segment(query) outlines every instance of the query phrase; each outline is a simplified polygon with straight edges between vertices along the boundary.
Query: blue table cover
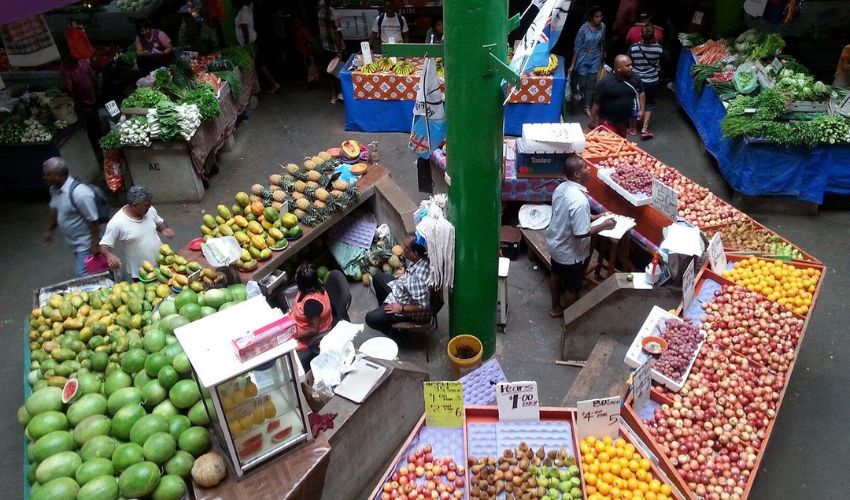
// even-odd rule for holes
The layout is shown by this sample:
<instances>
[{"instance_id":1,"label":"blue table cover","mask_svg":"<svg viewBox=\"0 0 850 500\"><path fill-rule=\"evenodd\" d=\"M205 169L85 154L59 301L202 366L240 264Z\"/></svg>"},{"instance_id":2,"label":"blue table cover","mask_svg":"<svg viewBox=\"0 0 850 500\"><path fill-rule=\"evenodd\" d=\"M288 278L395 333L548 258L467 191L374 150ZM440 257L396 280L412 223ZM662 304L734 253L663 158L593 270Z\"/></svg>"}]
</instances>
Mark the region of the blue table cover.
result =
<instances>
[{"instance_id":1,"label":"blue table cover","mask_svg":"<svg viewBox=\"0 0 850 500\"><path fill-rule=\"evenodd\" d=\"M850 195L850 145L846 144L806 148L749 142L745 139L727 140L723 138L720 125L725 115L725 110L720 99L709 85L699 95L693 87L690 68L696 63L690 51L684 51L680 57L677 69L675 88L679 103L690 117L702 139L706 149L717 161L718 167L727 182L737 191L745 195L758 196L787 196L814 203L821 204L826 193L845 195Z\"/></svg>"},{"instance_id":2,"label":"blue table cover","mask_svg":"<svg viewBox=\"0 0 850 500\"><path fill-rule=\"evenodd\" d=\"M353 93L352 75L350 68L355 55L351 55L340 75L346 115L345 127L347 131L370 132L410 132L414 102L401 100L394 101L355 99ZM563 57L559 58L559 65L553 77L552 97L549 104L506 104L504 135L521 136L523 123L539 123L560 122L566 83Z\"/></svg>"}]
</instances>

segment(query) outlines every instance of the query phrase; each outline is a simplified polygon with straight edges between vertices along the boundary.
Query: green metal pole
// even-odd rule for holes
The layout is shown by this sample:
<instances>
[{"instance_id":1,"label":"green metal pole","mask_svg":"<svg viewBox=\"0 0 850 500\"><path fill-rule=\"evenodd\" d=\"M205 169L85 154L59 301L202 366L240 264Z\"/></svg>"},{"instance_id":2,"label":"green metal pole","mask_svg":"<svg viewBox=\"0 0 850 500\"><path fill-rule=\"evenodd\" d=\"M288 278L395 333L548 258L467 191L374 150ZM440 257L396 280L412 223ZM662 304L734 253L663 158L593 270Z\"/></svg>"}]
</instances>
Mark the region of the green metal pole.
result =
<instances>
[{"instance_id":1,"label":"green metal pole","mask_svg":"<svg viewBox=\"0 0 850 500\"><path fill-rule=\"evenodd\" d=\"M450 335L471 334L482 341L485 359L491 357L495 350L499 230L501 206L500 195L502 178L503 104L504 97L501 88L502 76L493 71L490 53L502 61L507 60L507 0L449 0L444 3L444 59L446 78L447 141L451 151L447 170L451 183L449 190L450 215L456 229L455 284L450 296Z\"/></svg>"}]
</instances>

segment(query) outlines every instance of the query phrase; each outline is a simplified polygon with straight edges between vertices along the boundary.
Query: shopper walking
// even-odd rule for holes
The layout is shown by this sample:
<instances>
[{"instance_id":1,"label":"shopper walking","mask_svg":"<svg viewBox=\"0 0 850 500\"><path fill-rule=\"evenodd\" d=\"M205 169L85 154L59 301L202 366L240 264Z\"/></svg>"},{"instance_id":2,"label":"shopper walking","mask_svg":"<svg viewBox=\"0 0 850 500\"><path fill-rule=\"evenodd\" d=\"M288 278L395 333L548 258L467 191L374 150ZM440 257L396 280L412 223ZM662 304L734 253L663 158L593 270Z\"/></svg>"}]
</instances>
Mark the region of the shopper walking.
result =
<instances>
[{"instance_id":1,"label":"shopper walking","mask_svg":"<svg viewBox=\"0 0 850 500\"><path fill-rule=\"evenodd\" d=\"M378 272L373 276L372 281L379 307L366 315L365 321L368 326L387 335L392 334L392 325L399 322L411 320L420 322L428 319L430 312L430 294L428 284L428 279L430 272L430 265L425 246L417 243L415 235L409 235L404 242L404 258L407 259L405 273L395 279L386 273Z\"/></svg>"},{"instance_id":2,"label":"shopper walking","mask_svg":"<svg viewBox=\"0 0 850 500\"><path fill-rule=\"evenodd\" d=\"M640 137L644 140L652 139L654 135L649 131L649 127L651 115L656 106L663 49L656 39L656 31L652 24L645 24L643 28L641 42L630 46L629 55L633 63L633 71L642 83L645 96L645 104Z\"/></svg>"},{"instance_id":3,"label":"shopper walking","mask_svg":"<svg viewBox=\"0 0 850 500\"><path fill-rule=\"evenodd\" d=\"M567 180L559 185L552 194L552 216L546 235L546 240L551 258L551 273L548 281L551 297L551 308L548 314L554 318L561 317L564 310L577 300L583 285L585 260L590 256L590 236L615 226L615 222L612 218L591 229L591 221L607 214L591 215L585 184L591 178L588 163L578 156L572 154L565 163L564 174Z\"/></svg>"},{"instance_id":4,"label":"shopper walking","mask_svg":"<svg viewBox=\"0 0 850 500\"><path fill-rule=\"evenodd\" d=\"M50 205L51 212L50 221L44 236L45 245L51 243L56 229L60 230L67 243L71 246L75 256L75 271L77 276L84 276L88 274L85 265L86 257L100 253L98 215L94 191L69 174L69 169L64 160L58 157L52 157L43 164L43 177L50 188Z\"/></svg>"},{"instance_id":5,"label":"shopper walking","mask_svg":"<svg viewBox=\"0 0 850 500\"><path fill-rule=\"evenodd\" d=\"M387 0L384 4L385 7L384 12L378 15L375 20L370 37L370 44L374 52L380 52L380 43L388 43L392 40L396 43L409 42L408 32L409 32L407 21L397 12L397 6L393 0Z\"/></svg>"},{"instance_id":6,"label":"shopper walking","mask_svg":"<svg viewBox=\"0 0 850 500\"><path fill-rule=\"evenodd\" d=\"M592 107L589 125L591 129L597 127L601 123L623 137L626 137L630 119L642 120L644 112L645 95L641 81L633 72L631 59L625 55L618 55L615 59L614 73L605 77L597 84L595 100Z\"/></svg>"},{"instance_id":7,"label":"shopper walking","mask_svg":"<svg viewBox=\"0 0 850 500\"><path fill-rule=\"evenodd\" d=\"M100 241L101 250L106 257L110 268L116 271L120 270L119 276L137 278L139 269L145 260L154 261L162 243L159 234L171 239L176 235L166 224L152 205L153 195L146 187L134 186L128 190L127 204L118 211L107 224L104 234Z\"/></svg>"},{"instance_id":8,"label":"shopper walking","mask_svg":"<svg viewBox=\"0 0 850 500\"><path fill-rule=\"evenodd\" d=\"M238 8L238 12L235 18L235 28L237 41L240 45L255 44L257 41L257 33L254 26L254 17L252 3L248 0L234 0L234 8ZM255 65L259 73L263 74L269 85L267 92L271 94L277 93L280 88L279 84L271 73L266 63L265 49L257 45Z\"/></svg>"},{"instance_id":9,"label":"shopper walking","mask_svg":"<svg viewBox=\"0 0 850 500\"><path fill-rule=\"evenodd\" d=\"M319 0L317 8L317 13L321 43L325 54L325 59L323 62L326 66L336 57L340 67L346 62L345 55L345 44L343 38L341 25L335 9L336 0ZM331 104L335 104L338 101L343 100L341 82L338 75L339 71L336 71L332 80Z\"/></svg>"},{"instance_id":10,"label":"shopper walking","mask_svg":"<svg viewBox=\"0 0 850 500\"><path fill-rule=\"evenodd\" d=\"M576 100L580 101L583 106L585 114L590 115L589 107L593 101L597 74L603 66L604 56L605 26L602 21L603 17L601 7L595 6L589 9L587 21L579 28L575 41L573 55L568 71L572 87L573 96L577 96Z\"/></svg>"}]
</instances>

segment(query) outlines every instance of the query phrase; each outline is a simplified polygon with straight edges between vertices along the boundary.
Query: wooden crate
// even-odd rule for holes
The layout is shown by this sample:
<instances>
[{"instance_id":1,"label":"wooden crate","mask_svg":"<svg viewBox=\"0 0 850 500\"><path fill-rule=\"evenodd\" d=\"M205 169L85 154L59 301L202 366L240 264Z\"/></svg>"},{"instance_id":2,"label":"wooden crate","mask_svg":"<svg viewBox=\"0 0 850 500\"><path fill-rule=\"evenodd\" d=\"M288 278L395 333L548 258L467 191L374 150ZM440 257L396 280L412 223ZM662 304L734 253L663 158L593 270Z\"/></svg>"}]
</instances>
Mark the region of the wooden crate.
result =
<instances>
[{"instance_id":1,"label":"wooden crate","mask_svg":"<svg viewBox=\"0 0 850 500\"><path fill-rule=\"evenodd\" d=\"M784 243L791 245L802 253L803 258L802 260L821 264L820 260L805 251L797 245L791 242L782 236L776 233L749 216L747 216L744 222L751 225L768 232L772 235L777 237ZM730 224L723 224L721 225L707 226L700 228L706 235L710 241L712 235ZM727 247L724 241L724 248L728 253L741 254L749 254L753 250L733 247ZM773 256L765 256L757 254L755 256L762 256L768 258L776 258Z\"/></svg>"},{"instance_id":2,"label":"wooden crate","mask_svg":"<svg viewBox=\"0 0 850 500\"><path fill-rule=\"evenodd\" d=\"M113 279L111 271L104 271L104 272L71 279L51 285L37 288L33 290L33 309L40 307L40 302L39 298L42 293L59 293L70 288L78 288L93 285L102 280L107 279Z\"/></svg>"}]
</instances>

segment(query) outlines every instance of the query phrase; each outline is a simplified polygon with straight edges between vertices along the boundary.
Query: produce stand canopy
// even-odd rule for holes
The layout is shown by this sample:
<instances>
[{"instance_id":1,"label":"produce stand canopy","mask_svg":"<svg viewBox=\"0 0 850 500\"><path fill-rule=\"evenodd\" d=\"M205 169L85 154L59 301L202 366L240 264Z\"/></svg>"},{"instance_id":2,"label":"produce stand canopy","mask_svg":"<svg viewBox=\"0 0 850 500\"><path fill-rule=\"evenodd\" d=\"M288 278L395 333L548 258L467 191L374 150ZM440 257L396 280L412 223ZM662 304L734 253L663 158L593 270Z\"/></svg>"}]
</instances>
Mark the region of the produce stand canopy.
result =
<instances>
[{"instance_id":1,"label":"produce stand canopy","mask_svg":"<svg viewBox=\"0 0 850 500\"><path fill-rule=\"evenodd\" d=\"M24 1L16 1L6 3L5 8L0 11L0 26L5 24L49 11L63 6L69 4L75 3L76 0L28 0Z\"/></svg>"}]
</instances>

